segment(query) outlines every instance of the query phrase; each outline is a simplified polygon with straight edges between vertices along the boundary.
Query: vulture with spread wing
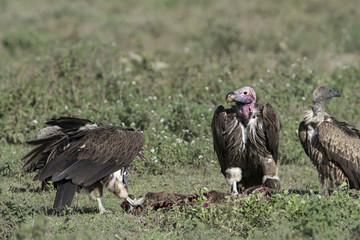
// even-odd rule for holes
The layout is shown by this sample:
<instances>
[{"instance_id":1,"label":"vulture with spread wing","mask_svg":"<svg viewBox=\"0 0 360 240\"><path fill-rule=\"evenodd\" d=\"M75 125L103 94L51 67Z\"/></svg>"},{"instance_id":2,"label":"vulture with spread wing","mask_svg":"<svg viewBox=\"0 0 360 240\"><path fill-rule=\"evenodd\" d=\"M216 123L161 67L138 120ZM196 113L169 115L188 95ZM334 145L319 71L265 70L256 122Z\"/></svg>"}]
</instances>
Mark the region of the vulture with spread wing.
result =
<instances>
[{"instance_id":1,"label":"vulture with spread wing","mask_svg":"<svg viewBox=\"0 0 360 240\"><path fill-rule=\"evenodd\" d=\"M233 194L238 194L238 184L240 184L245 188L261 185L268 187L276 191L280 189L280 182L277 165L279 140L280 122L274 109L270 104L260 104L256 95L253 89L249 87L243 87L226 95L226 102L236 102L230 109L226 109L222 106L217 107L214 114L212 122L212 128L214 148L221 167L221 171L231 188Z\"/></svg>"},{"instance_id":2,"label":"vulture with spread wing","mask_svg":"<svg viewBox=\"0 0 360 240\"><path fill-rule=\"evenodd\" d=\"M103 193L103 185L118 197L127 199L130 204L134 202L128 195L127 184L128 165L133 161L136 156L143 157L140 151L145 141L145 137L143 133L132 129L128 129L109 125L107 126L99 126L88 120L77 117L70 116L52 120L46 123L51 126L38 131L36 139L27 142L35 147L22 158L25 162L23 167L26 172L37 172L34 180L44 181L50 179L53 183L57 185L57 191L54 203L54 212L58 214L70 206L73 198L78 187L84 187L89 194L90 200L97 201L100 214L106 211L103 206L100 199Z\"/></svg>"},{"instance_id":3,"label":"vulture with spread wing","mask_svg":"<svg viewBox=\"0 0 360 240\"><path fill-rule=\"evenodd\" d=\"M305 152L309 157L317 169L321 183L324 189L330 189L338 187L343 182L348 182L351 188L360 189L360 133L355 127L344 122L340 122L336 119L325 112L325 101L334 97L340 97L340 93L334 89L324 86L319 86L314 91L312 95L313 106L304 111L304 119L299 126L299 138Z\"/></svg>"}]
</instances>

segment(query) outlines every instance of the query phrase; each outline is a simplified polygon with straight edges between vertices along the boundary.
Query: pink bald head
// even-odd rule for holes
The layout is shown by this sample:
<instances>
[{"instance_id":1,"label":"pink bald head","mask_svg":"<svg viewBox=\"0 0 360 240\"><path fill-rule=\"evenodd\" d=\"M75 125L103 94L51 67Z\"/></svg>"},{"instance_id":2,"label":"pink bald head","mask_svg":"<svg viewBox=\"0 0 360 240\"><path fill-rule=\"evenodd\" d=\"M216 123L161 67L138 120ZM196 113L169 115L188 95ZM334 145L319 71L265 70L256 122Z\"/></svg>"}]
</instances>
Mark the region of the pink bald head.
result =
<instances>
[{"instance_id":1,"label":"pink bald head","mask_svg":"<svg viewBox=\"0 0 360 240\"><path fill-rule=\"evenodd\" d=\"M230 103L231 102L235 102L238 109L238 114L246 118L249 117L250 112L253 110L254 105L256 101L256 94L254 90L250 87L243 87L233 92L228 93L226 97L226 102Z\"/></svg>"}]
</instances>

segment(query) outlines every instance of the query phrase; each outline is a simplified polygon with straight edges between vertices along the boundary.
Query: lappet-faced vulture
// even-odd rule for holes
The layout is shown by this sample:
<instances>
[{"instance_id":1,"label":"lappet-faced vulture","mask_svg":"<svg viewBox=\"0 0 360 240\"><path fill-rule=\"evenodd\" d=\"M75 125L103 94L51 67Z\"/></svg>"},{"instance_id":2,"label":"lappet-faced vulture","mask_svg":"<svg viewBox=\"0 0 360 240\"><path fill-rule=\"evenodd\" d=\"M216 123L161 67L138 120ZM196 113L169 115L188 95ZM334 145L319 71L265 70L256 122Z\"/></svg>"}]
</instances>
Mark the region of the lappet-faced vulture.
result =
<instances>
[{"instance_id":1,"label":"lappet-faced vulture","mask_svg":"<svg viewBox=\"0 0 360 240\"><path fill-rule=\"evenodd\" d=\"M100 214L106 211L102 204L100 199L103 193L103 185L118 197L127 199L130 204L134 202L128 195L127 186L128 165L133 161L136 156L143 157L140 151L145 141L145 137L142 132L114 126L99 126L88 120L76 117L61 117L58 119L53 119L45 124L52 125L37 132L37 138L28 142L35 147L22 158L25 162L23 167L26 172L38 172L34 179L35 180L43 181L49 179L57 186L57 191L53 207L54 213L60 214L70 206L75 193L78 187L84 187L89 194L90 200L97 201Z\"/></svg>"},{"instance_id":2,"label":"lappet-faced vulture","mask_svg":"<svg viewBox=\"0 0 360 240\"><path fill-rule=\"evenodd\" d=\"M221 171L231 188L233 194L238 194L238 184L245 188L261 185L268 187L276 191L280 189L280 182L277 165L279 140L280 122L274 109L270 104L260 104L254 90L250 87L243 87L226 95L226 103L234 102L235 103L231 108L226 109L222 106L218 106L214 114L212 122L212 128L214 148L221 167Z\"/></svg>"},{"instance_id":3,"label":"lappet-faced vulture","mask_svg":"<svg viewBox=\"0 0 360 240\"><path fill-rule=\"evenodd\" d=\"M334 97L340 97L340 93L332 88L324 86L319 86L313 91L312 98L313 106L304 111L304 119L299 126L299 138L305 152L309 157L315 166L319 174L319 178L324 190L336 188L344 182L348 182L351 188L360 189L360 133L355 127L344 122L340 122L336 119L325 112L325 101Z\"/></svg>"}]
</instances>

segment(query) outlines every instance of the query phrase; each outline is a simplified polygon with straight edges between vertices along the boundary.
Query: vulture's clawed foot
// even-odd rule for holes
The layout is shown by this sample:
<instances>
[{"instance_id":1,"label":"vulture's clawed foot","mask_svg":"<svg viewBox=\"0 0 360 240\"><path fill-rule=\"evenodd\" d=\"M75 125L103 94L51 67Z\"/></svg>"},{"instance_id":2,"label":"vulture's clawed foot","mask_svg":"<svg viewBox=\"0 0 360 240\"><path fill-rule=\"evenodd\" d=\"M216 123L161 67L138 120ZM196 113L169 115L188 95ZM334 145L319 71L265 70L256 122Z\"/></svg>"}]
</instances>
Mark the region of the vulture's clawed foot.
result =
<instances>
[{"instance_id":1,"label":"vulture's clawed foot","mask_svg":"<svg viewBox=\"0 0 360 240\"><path fill-rule=\"evenodd\" d=\"M231 194L233 196L238 196L239 195L238 191L232 191Z\"/></svg>"},{"instance_id":2,"label":"vulture's clawed foot","mask_svg":"<svg viewBox=\"0 0 360 240\"><path fill-rule=\"evenodd\" d=\"M271 192L275 193L279 191L281 186L280 183L281 182L277 179L273 179L269 178L263 183L264 186L269 188Z\"/></svg>"},{"instance_id":3,"label":"vulture's clawed foot","mask_svg":"<svg viewBox=\"0 0 360 240\"><path fill-rule=\"evenodd\" d=\"M280 190L280 181L276 179L267 179L263 184L259 186L255 186L248 189L247 190L248 194L252 194L261 193L263 196L271 194L276 193Z\"/></svg>"},{"instance_id":4,"label":"vulture's clawed foot","mask_svg":"<svg viewBox=\"0 0 360 240\"><path fill-rule=\"evenodd\" d=\"M251 194L261 193L262 195L266 195L266 193L269 188L265 186L262 185L257 187L251 191Z\"/></svg>"}]
</instances>

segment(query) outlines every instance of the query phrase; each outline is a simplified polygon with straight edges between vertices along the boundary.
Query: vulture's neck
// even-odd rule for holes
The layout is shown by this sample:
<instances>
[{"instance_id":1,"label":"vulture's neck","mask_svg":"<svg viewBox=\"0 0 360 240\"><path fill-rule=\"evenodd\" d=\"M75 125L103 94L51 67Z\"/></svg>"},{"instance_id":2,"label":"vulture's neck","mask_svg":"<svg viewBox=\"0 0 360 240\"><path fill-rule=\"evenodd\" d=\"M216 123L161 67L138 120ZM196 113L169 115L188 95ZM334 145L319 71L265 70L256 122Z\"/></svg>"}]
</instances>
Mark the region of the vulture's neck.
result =
<instances>
[{"instance_id":1,"label":"vulture's neck","mask_svg":"<svg viewBox=\"0 0 360 240\"><path fill-rule=\"evenodd\" d=\"M311 121L314 122L320 122L324 120L325 112L325 101L321 101L313 103L313 107L312 108L313 112L313 116Z\"/></svg>"},{"instance_id":2,"label":"vulture's neck","mask_svg":"<svg viewBox=\"0 0 360 240\"><path fill-rule=\"evenodd\" d=\"M236 106L237 116L245 120L249 118L254 108L255 103L253 102L247 104L243 104L237 103Z\"/></svg>"}]
</instances>

